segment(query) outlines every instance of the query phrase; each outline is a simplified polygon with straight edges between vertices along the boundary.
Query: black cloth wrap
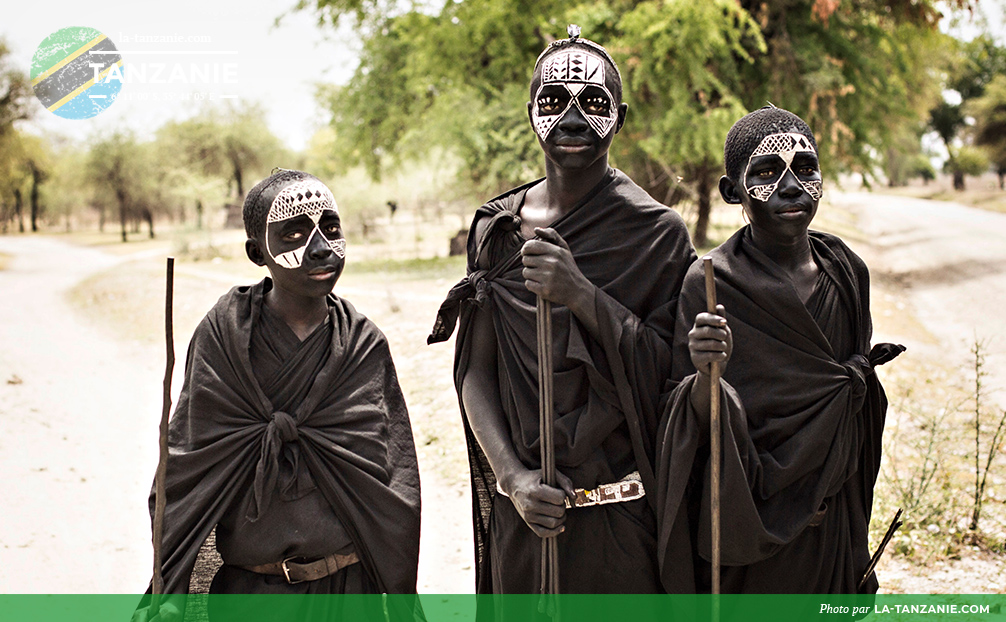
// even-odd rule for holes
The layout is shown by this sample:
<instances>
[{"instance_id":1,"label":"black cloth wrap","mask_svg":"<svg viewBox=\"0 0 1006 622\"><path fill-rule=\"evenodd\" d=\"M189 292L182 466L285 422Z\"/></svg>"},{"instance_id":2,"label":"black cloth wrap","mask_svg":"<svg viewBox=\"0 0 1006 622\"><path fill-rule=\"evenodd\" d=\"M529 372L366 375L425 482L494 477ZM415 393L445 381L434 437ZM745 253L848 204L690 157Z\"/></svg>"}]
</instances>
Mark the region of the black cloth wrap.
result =
<instances>
[{"instance_id":1,"label":"black cloth wrap","mask_svg":"<svg viewBox=\"0 0 1006 622\"><path fill-rule=\"evenodd\" d=\"M723 592L854 593L869 561L868 534L874 487L878 473L887 400L873 368L894 359L905 347L882 343L870 349L869 276L865 264L835 236L810 231L811 250L822 273L812 296L804 305L784 270L753 246L747 226L712 252L718 302L724 305L735 348L724 372L721 393L722 448L721 497L721 588ZM667 397L659 434L658 479L660 529L658 550L664 587L670 592L709 591L711 550L708 423L701 425L688 400L695 378L686 336L697 314L706 310L704 279L701 261L689 269L681 293L673 353L673 369L678 385ZM877 592L875 577L863 590Z\"/></svg>"},{"instance_id":2,"label":"black cloth wrap","mask_svg":"<svg viewBox=\"0 0 1006 622\"><path fill-rule=\"evenodd\" d=\"M317 486L348 534L372 585L380 592L410 594L416 591L420 522L420 485L412 431L386 339L376 326L345 300L331 294L327 299L331 325L330 352L320 370L307 366L288 370L287 380L292 385L310 387L295 409L276 411L257 382L248 356L252 327L260 318L263 293L270 285L268 278L253 286L238 286L222 297L197 327L189 346L184 383L169 429L163 568L166 593L184 593L200 546L225 513L242 512L253 521L269 511L269 500L278 483L281 459L293 453L302 465L287 469L293 478L283 485L289 494Z\"/></svg>"},{"instance_id":3,"label":"black cloth wrap","mask_svg":"<svg viewBox=\"0 0 1006 622\"><path fill-rule=\"evenodd\" d=\"M597 287L596 310L602 337L598 343L564 305L552 305L556 458L557 469L571 478L575 487L591 488L617 480L638 468L645 486L655 486L652 468L657 412L652 400L640 400L630 386L637 372L655 377L661 374L647 359L642 365L630 357L668 349L681 279L695 255L680 215L655 201L621 172L611 169L572 211L551 225L567 241L579 269ZM429 343L447 340L460 317L454 372L469 449L473 495L477 591L535 592L540 580L540 539L515 514L510 500L498 496L495 502L509 505L506 520L493 509L496 479L471 430L460 392L473 348L484 347L469 336L476 307L491 313L498 344L498 376L502 407L515 451L526 468L540 468L535 295L526 289L522 275L520 217L524 194L541 179L501 195L477 209L468 238L468 275L451 290L440 310ZM620 591L659 589L654 553L655 515L645 500L630 511L617 504L572 510L568 529L559 538L561 589L577 592L601 584ZM597 560L619 545L622 537L624 553L632 552L636 563L627 568L580 561L588 550ZM495 564L513 581L494 587L490 541L505 549ZM509 532L491 535L490 513L495 526ZM485 219L483 238L477 239L476 230Z\"/></svg>"}]
</instances>

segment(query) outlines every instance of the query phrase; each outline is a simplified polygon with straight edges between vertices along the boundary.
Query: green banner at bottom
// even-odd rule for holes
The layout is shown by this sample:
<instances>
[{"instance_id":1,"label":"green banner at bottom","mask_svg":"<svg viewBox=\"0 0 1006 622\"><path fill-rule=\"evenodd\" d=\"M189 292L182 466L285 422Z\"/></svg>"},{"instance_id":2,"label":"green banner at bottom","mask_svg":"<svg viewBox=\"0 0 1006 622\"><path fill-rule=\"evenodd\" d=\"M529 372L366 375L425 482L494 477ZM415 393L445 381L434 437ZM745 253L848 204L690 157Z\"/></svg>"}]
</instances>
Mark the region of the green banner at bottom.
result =
<instances>
[{"instance_id":1,"label":"green banner at bottom","mask_svg":"<svg viewBox=\"0 0 1006 622\"><path fill-rule=\"evenodd\" d=\"M762 622L872 620L880 622L915 620L937 620L1006 622L1006 595L878 595L874 596L818 595L567 595L548 597L528 595L497 595L491 596L424 594L416 596L396 595L196 595L164 597L159 616L151 616L150 595L0 595L0 622L328 622L332 621L389 622L479 622L502 621L581 622L624 620L631 622L662 621Z\"/></svg>"}]
</instances>

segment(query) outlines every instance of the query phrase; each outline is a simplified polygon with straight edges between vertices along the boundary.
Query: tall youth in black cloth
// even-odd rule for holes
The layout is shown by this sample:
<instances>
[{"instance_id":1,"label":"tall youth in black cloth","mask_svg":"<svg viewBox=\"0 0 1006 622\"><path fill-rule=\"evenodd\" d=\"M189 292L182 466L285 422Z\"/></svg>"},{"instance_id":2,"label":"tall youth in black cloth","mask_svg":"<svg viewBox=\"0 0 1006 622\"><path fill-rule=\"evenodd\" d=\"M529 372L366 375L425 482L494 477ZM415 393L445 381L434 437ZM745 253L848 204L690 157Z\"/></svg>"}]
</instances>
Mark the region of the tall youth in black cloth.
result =
<instances>
[{"instance_id":1,"label":"tall youth in black cloth","mask_svg":"<svg viewBox=\"0 0 1006 622\"><path fill-rule=\"evenodd\" d=\"M725 366L722 383L722 591L729 593L855 593L870 558L867 537L887 402L873 368L892 359L905 348L888 343L870 347L869 273L864 263L836 236L808 230L822 195L822 183L814 134L798 116L771 106L744 116L729 132L725 147L727 174L719 183L726 202L741 205L751 222L713 252L719 313L706 313L702 263L693 264L682 287L673 350L673 374L680 383L671 396L662 423L658 467L661 524L659 550L663 583L671 593L710 590L710 528L708 474L710 362ZM876 592L878 584L872 576L863 591Z\"/></svg>"},{"instance_id":2,"label":"tall youth in black cloth","mask_svg":"<svg viewBox=\"0 0 1006 622\"><path fill-rule=\"evenodd\" d=\"M468 276L452 290L440 311L430 342L447 340L460 313L454 379L468 436L472 475L478 592L534 593L540 588L540 538L558 534L560 588L563 593L660 591L655 552L655 515L642 492L653 486L652 463L657 412L635 398L630 382L634 373L653 374L652 365L636 365L620 356L628 341L645 353L649 342L670 340L679 285L694 255L683 221L674 211L658 203L622 173L608 166L607 150L625 118L627 105L621 102L621 81L614 63L600 45L573 36L550 45L538 59L530 86L529 116L545 156L546 177L508 192L477 209L468 242ZM543 485L540 471L536 325L536 294L553 302L556 466L561 489ZM583 505L589 491L627 479L611 504ZM566 501L579 500L567 511Z\"/></svg>"},{"instance_id":3,"label":"tall youth in black cloth","mask_svg":"<svg viewBox=\"0 0 1006 622\"><path fill-rule=\"evenodd\" d=\"M236 287L221 298L196 329L189 347L183 388L169 427L163 574L167 594L185 594L198 550L214 526L217 530L216 545L225 564L212 580L211 593L416 593L420 516L419 477L410 423L386 339L379 329L332 290L345 265L345 241L332 192L313 176L296 171L281 171L254 186L244 205L248 257L272 276L253 286ZM162 606L161 620L169 620L185 599L172 598ZM318 611L286 611L284 619L301 619ZM371 613L383 620L380 605Z\"/></svg>"}]
</instances>

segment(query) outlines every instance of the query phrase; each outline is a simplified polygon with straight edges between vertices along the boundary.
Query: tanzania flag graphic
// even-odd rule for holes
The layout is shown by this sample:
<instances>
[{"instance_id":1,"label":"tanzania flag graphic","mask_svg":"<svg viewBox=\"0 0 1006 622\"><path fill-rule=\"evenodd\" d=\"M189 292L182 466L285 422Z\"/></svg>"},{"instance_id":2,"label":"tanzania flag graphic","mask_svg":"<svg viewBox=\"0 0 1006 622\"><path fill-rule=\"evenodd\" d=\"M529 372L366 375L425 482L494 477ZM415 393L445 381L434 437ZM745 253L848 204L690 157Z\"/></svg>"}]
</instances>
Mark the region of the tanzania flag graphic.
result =
<instances>
[{"instance_id":1,"label":"tanzania flag graphic","mask_svg":"<svg viewBox=\"0 0 1006 622\"><path fill-rule=\"evenodd\" d=\"M33 57L30 75L34 92L44 107L58 116L69 119L84 119L94 117L108 107L115 99L122 87L122 57L110 39L96 29L83 27L66 27L50 35L40 43Z\"/></svg>"}]
</instances>

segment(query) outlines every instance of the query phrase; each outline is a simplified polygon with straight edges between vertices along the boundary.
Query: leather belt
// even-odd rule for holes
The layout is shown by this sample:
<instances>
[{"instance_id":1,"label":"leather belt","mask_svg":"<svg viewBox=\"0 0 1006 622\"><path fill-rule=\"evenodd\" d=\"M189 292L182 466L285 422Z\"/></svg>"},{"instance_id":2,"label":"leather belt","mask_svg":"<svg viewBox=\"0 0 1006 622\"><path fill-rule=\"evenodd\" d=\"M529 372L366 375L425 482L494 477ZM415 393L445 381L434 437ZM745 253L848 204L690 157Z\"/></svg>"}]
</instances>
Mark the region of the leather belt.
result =
<instances>
[{"instance_id":1,"label":"leather belt","mask_svg":"<svg viewBox=\"0 0 1006 622\"><path fill-rule=\"evenodd\" d=\"M282 560L284 561L254 566L239 566L243 569L260 574L279 576L283 576L289 584L295 584L303 582L317 580L334 574L343 568L347 567L360 561L356 551L344 555L332 554L320 559L309 561L305 558L296 556Z\"/></svg>"},{"instance_id":2,"label":"leather belt","mask_svg":"<svg viewBox=\"0 0 1006 622\"><path fill-rule=\"evenodd\" d=\"M633 471L617 482L600 485L593 489L584 489L580 488L574 489L575 501L571 503L569 499L565 499L566 508L579 507L584 507L631 501L645 497L645 491L638 471ZM499 494L508 497L497 482L496 489Z\"/></svg>"}]
</instances>

